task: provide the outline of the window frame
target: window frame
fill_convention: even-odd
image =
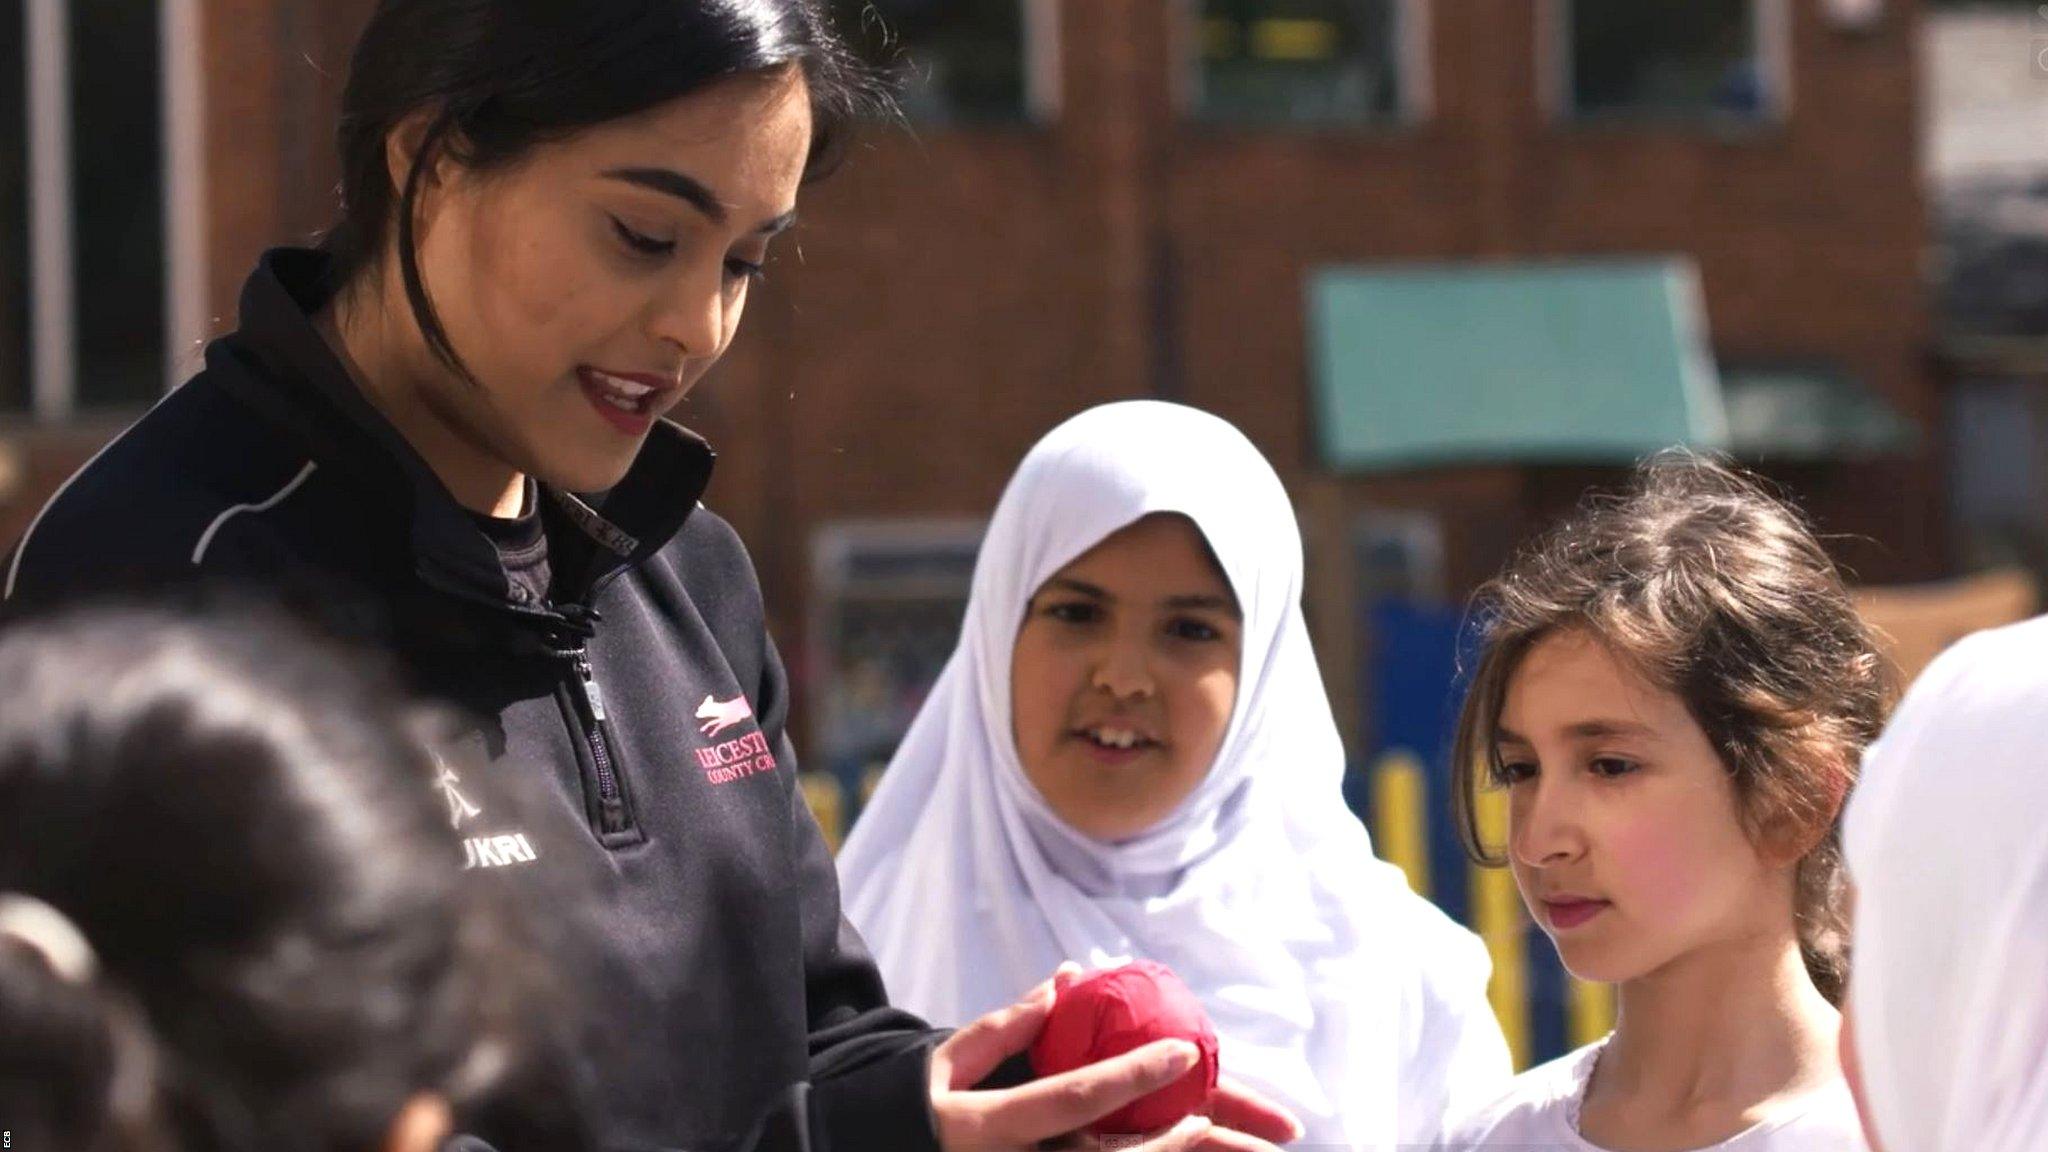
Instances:
[[[959,129],[978,131],[1044,127],[1058,120],[1063,108],[1060,0],[1012,0],[1018,11],[1022,79],[1023,83],[1022,102],[1015,115],[998,117],[956,116],[937,119],[921,118],[906,110],[906,116],[922,129],[945,131]],[[858,39],[849,29],[849,40]]]
[[[1432,0],[1393,0],[1396,107],[1390,114],[1356,120],[1332,118],[1301,121],[1213,115],[1203,109],[1202,0],[1178,0],[1172,22],[1173,82],[1172,100],[1177,119],[1227,130],[1314,132],[1352,132],[1399,131],[1429,122],[1435,115],[1434,37]]]
[[[805,753],[815,768],[829,768],[832,755],[839,750],[825,747],[834,703],[834,679],[839,649],[835,636],[843,607],[855,600],[899,599],[908,600],[959,598],[964,604],[972,589],[972,572],[988,529],[987,519],[965,516],[927,515],[836,520],[819,525],[810,534],[808,581],[805,597],[804,645],[802,653],[809,741]],[[910,580],[898,578],[861,579],[852,570],[861,556],[921,556],[966,557],[967,564],[960,583],[945,577]]]
[[[1438,606],[1448,602],[1444,516],[1436,509],[1369,505],[1351,516],[1350,539],[1352,572],[1348,590],[1355,613],[1362,614],[1369,610],[1374,598],[1367,593],[1388,594],[1387,590],[1366,587],[1371,573],[1366,570],[1367,553],[1384,548],[1399,552],[1410,591],[1407,598],[1416,604]]]
[[[29,241],[29,330],[32,339],[27,416],[35,423],[62,423],[102,409],[81,406],[78,400],[77,254],[73,241],[75,218],[70,26],[72,0],[27,0],[24,13]],[[204,105],[205,101],[200,0],[155,0],[160,68],[158,100],[163,152],[162,204],[165,252],[162,392],[167,393],[195,368],[207,325]]]
[[[1022,10],[1022,44],[1025,84],[1022,124],[1046,125],[1058,121],[1063,110],[1062,55],[1062,32],[1059,0],[1018,0]]]
[[[1575,61],[1572,31],[1573,0],[1540,0],[1538,35],[1540,100],[1552,123],[1574,128],[1633,127],[1721,130],[1768,129],[1782,126],[1790,119],[1795,102],[1791,0],[1745,0],[1752,14],[1755,54],[1764,83],[1764,109],[1756,116],[1741,116],[1715,111],[1668,113],[1637,111],[1582,111],[1574,105],[1572,76]]]

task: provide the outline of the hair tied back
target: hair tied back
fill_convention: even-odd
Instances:
[[[60,978],[76,986],[91,983],[97,968],[96,955],[82,932],[70,918],[41,899],[14,893],[0,893],[0,944],[12,944],[36,955]]]

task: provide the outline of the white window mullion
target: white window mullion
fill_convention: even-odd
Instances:
[[[198,369],[201,345],[207,334],[209,301],[205,196],[205,77],[201,57],[201,0],[161,0],[159,26],[163,108],[165,288],[165,391],[175,387]]]
[[[1537,36],[1539,103],[1551,119],[1560,121],[1570,119],[1576,112],[1573,88],[1574,51],[1570,0],[1542,0],[1538,12]]]
[[[1788,0],[1752,0],[1752,18],[1755,22],[1757,67],[1764,85],[1766,102],[1765,117],[1782,123],[1790,119],[1793,100],[1794,56],[1792,14]]]
[[[1201,106],[1204,86],[1202,7],[1199,0],[1179,0],[1170,7],[1169,30],[1171,105],[1176,116],[1185,116]]]
[[[40,420],[57,420],[69,415],[74,405],[76,382],[72,169],[68,0],[27,0],[25,30],[28,81],[31,323],[33,355],[31,369],[32,412]]]
[[[1417,124],[1429,121],[1435,114],[1435,90],[1432,17],[1429,0],[1401,0],[1394,7],[1395,62],[1398,106],[1395,117],[1402,123]]]
[[[1063,100],[1062,62],[1059,6],[1056,0],[1021,0],[1023,7],[1023,50],[1026,69],[1026,113],[1038,122],[1049,122],[1059,119]]]

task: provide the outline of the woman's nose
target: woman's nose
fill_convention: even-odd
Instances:
[[[721,263],[710,270],[693,269],[686,275],[678,276],[663,296],[654,302],[650,326],[655,337],[678,348],[685,359],[716,358],[725,344],[728,326],[727,310],[735,304],[726,294],[723,267]]]
[[[1092,686],[1108,692],[1118,699],[1142,698],[1152,696],[1156,687],[1143,646],[1122,640],[1111,642],[1098,661],[1092,679]]]
[[[1549,867],[1575,860],[1585,852],[1585,840],[1574,799],[1569,789],[1552,777],[1539,775],[1523,786],[1523,792],[1510,800],[1510,851],[1516,861],[1527,867]]]

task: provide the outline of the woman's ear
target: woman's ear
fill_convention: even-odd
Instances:
[[[393,126],[385,138],[387,167],[392,184],[394,202],[402,199],[415,163],[429,144],[428,138],[441,114],[439,109],[430,107],[416,110]],[[427,170],[421,174],[422,191],[432,187],[437,181],[446,152],[437,140],[433,144],[436,154],[429,157]]]
[[[1759,855],[1770,868],[1794,869],[1829,835],[1833,821],[1823,822],[1786,812],[1765,823],[1756,842]]]
[[[452,1133],[453,1124],[452,1111],[446,1099],[438,1094],[422,1092],[410,1098],[392,1121],[384,1145],[384,1152],[437,1152]]]
[[[1755,843],[1764,861],[1774,867],[1794,867],[1835,834],[1842,805],[1854,776],[1853,762],[1831,760],[1810,766],[1810,770],[1824,772],[1840,785],[1828,790],[1826,798],[1803,803],[1793,803],[1781,796],[1780,805],[1756,827]]]

